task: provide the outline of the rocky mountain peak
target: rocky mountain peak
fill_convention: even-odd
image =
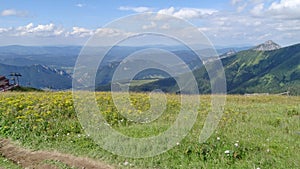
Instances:
[[[253,50],[260,51],[269,51],[279,49],[281,48],[281,46],[271,40],[269,40],[264,43],[257,46],[253,48]]]
[[[237,53],[234,49],[230,49],[230,50],[223,54],[222,56],[229,56],[233,55]]]

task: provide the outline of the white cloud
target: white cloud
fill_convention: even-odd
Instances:
[[[41,34],[43,36],[54,36],[63,35],[61,34],[65,31],[61,28],[56,27],[53,23],[49,23],[51,24],[41,25],[39,25],[33,28],[33,32],[35,32]]]
[[[299,9],[300,3],[300,1],[298,0],[282,0],[279,2],[273,2],[270,7],[270,9],[278,10],[287,9]]]
[[[250,11],[252,15],[256,16],[260,16],[263,12],[264,8],[264,3],[261,3],[257,5]]]
[[[268,3],[274,0],[231,0],[231,4],[236,7],[237,12],[240,13],[244,11],[248,12],[248,10],[254,8],[254,7],[263,3]]]
[[[152,29],[156,27],[158,25],[156,23],[152,21],[149,25],[146,25],[142,26],[142,28],[143,30]]]
[[[3,31],[7,33],[7,35],[14,36],[32,36],[43,37],[58,36],[63,34],[64,33],[64,29],[56,26],[52,23],[43,25],[41,24],[36,26],[32,23],[30,23],[24,26],[20,26],[16,28],[10,28],[5,31]],[[6,29],[1,28],[0,29],[0,33],[4,33],[1,30],[1,29],[4,30]]]
[[[145,12],[150,12],[153,10],[151,8],[147,7],[137,7],[125,6],[121,6],[120,8],[119,6],[119,10],[126,11],[132,11],[140,13]]]
[[[24,17],[28,16],[28,12],[26,11],[20,11],[13,9],[6,9],[1,12],[1,16],[13,16]]]
[[[0,36],[3,32],[4,33],[11,31],[12,28],[0,28]]]
[[[93,31],[85,28],[77,27],[73,27],[72,30],[72,32],[68,32],[67,31],[66,36],[71,36],[82,37],[82,38],[91,36],[93,35]]]
[[[270,7],[269,6],[268,12],[272,15],[279,18],[297,19],[300,19],[300,1],[298,0],[280,0],[280,2],[273,2]]]
[[[173,14],[175,10],[175,8],[173,7],[168,8],[162,9],[158,11],[159,14],[172,15],[173,15]]]
[[[238,6],[237,9],[237,10],[239,13],[243,11],[248,5],[248,3],[246,2],[243,4]]]
[[[0,36],[15,37],[62,37],[66,38],[70,37],[75,38],[87,38],[92,36],[95,35],[103,37],[124,37],[133,35],[133,33],[129,32],[125,32],[121,30],[117,29],[107,28],[101,28],[94,30],[89,29],[81,27],[74,27],[70,30],[69,31],[61,27],[59,27],[52,23],[46,24],[42,24],[36,25],[32,23],[23,26],[19,26],[14,28],[12,27],[8,28],[0,27]]]
[[[81,8],[87,5],[80,3],[79,3],[74,6]]]
[[[217,12],[217,10],[208,9],[204,9],[188,8],[183,8],[185,9],[180,9],[179,11],[174,13],[175,18],[176,17],[188,19],[195,18],[200,18],[206,15],[212,15],[212,14]]]
[[[135,34],[132,33],[130,32],[125,32],[121,30],[117,29],[109,28],[100,28],[96,30],[94,34],[100,37],[127,37]]]
[[[209,9],[191,8],[182,8],[178,10],[177,10],[173,7],[169,7],[171,8],[167,8],[159,10],[158,13],[160,14],[173,15],[171,16],[187,19],[201,18],[208,15],[211,15],[218,12],[218,11],[213,9]]]

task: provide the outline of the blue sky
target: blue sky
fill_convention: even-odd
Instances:
[[[64,1],[54,0],[50,1],[32,0],[25,1],[17,0],[0,0],[0,45],[10,45],[14,44],[25,45],[83,45],[87,39],[95,33],[95,30],[114,20],[127,15],[144,12],[156,12],[170,15],[184,19],[192,23],[207,35],[208,38],[216,45],[228,46],[235,45],[254,45],[265,41],[271,39],[284,46],[300,42],[300,0],[221,0],[207,1],[185,0],[118,0],[102,1],[74,0]]]

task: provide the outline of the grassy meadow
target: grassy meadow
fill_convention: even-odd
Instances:
[[[105,162],[117,168],[251,168],[255,169],[276,168],[300,168],[300,97],[294,96],[248,96],[228,95],[224,113],[217,128],[209,139],[204,143],[199,143],[199,136],[206,117],[211,108],[211,96],[207,95],[200,96],[201,106],[198,110],[198,116],[195,124],[187,136],[172,149],[157,156],[146,158],[129,158],[116,155],[104,150],[93,141],[91,137],[84,132],[77,118],[73,103],[71,92],[8,92],[0,94],[0,137],[13,139],[15,143],[34,150],[53,150],[78,156],[84,156]],[[99,108],[110,126],[116,130],[131,137],[144,137],[155,136],[169,128],[175,120],[180,108],[180,100],[178,95],[167,95],[167,108],[160,118],[150,123],[137,123],[127,120],[118,113],[111,96],[109,92],[98,92],[96,97]],[[148,94],[142,93],[132,93],[130,97],[132,103],[138,110],[143,111],[149,108]],[[17,165],[0,156],[0,166],[8,168],[19,168]],[[188,96],[192,99],[199,96]],[[65,165],[60,168],[67,168]]]

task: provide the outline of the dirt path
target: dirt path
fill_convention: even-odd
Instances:
[[[81,169],[111,169],[112,167],[103,163],[98,162],[91,159],[72,156],[73,155],[64,154],[56,152],[40,151],[33,151],[22,148],[15,145],[9,140],[7,139],[0,139],[0,152],[2,156],[27,169],[56,169],[59,167],[56,165],[51,163],[46,163],[46,159],[48,162],[49,160],[54,161],[58,161],[61,163],[70,167],[73,167]]]

